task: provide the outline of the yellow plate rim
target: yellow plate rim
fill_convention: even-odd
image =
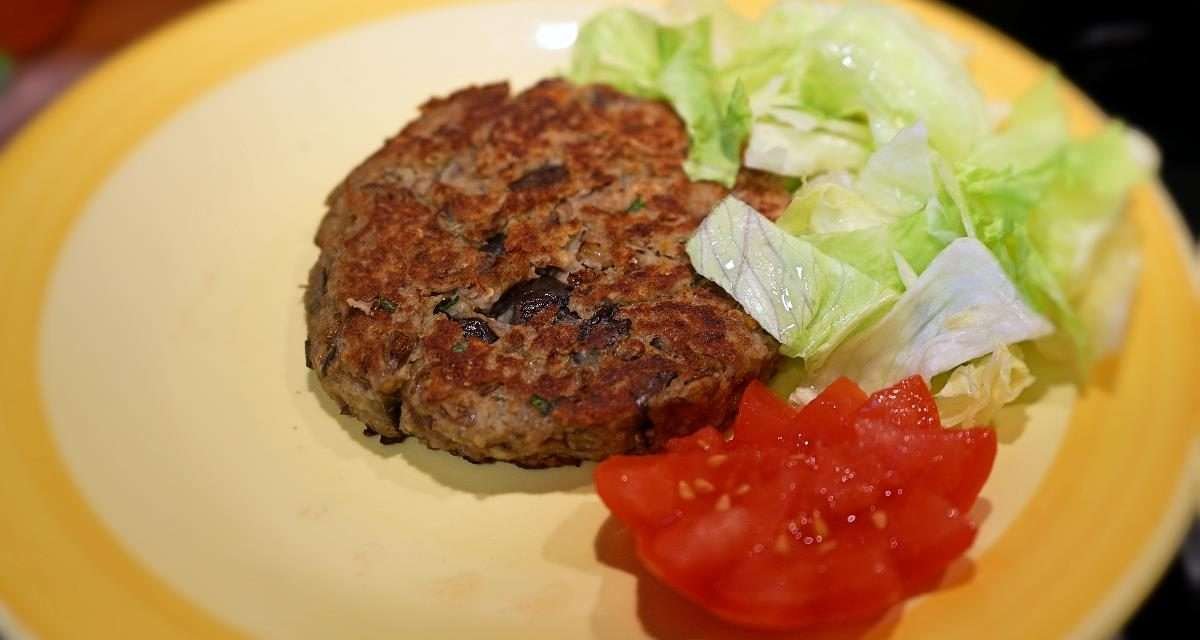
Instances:
[[[238,635],[234,629],[182,598],[134,559],[103,524],[75,488],[57,452],[46,423],[37,382],[37,341],[44,290],[64,239],[88,199],[142,138],[199,96],[239,72],[316,37],[392,14],[461,3],[465,0],[358,0],[346,3],[324,3],[319,0],[256,0],[203,7],[136,44],[91,74],[24,129],[0,156],[0,229],[0,288],[9,294],[5,313],[0,315],[0,347],[9,365],[0,371],[0,477],[0,506],[22,517],[0,519],[0,602],[7,605],[18,624],[43,637],[72,636],[117,625],[128,636],[226,637]],[[1147,532],[1141,552],[1100,602],[1071,626],[1075,635],[1089,637],[1114,631],[1135,608],[1165,568],[1193,513],[1197,485],[1195,432],[1192,434],[1158,521]],[[937,13],[982,37],[1004,42],[1012,55],[1036,59],[1021,46],[957,10],[904,1],[924,17]],[[1160,185],[1152,193],[1185,257],[1191,254],[1182,217]],[[1084,97],[1073,89],[1071,99],[1098,113]],[[73,180],[56,181],[69,161]],[[1192,413],[1192,424],[1200,426],[1200,413]],[[69,608],[55,602],[69,597]],[[1200,318],[1200,301],[1191,309]],[[146,99],[150,85],[156,99]]]

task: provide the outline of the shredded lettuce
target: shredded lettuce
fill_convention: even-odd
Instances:
[[[900,131],[874,154],[862,169],[856,181],[856,188],[869,201],[889,216],[896,217],[921,210],[937,193],[933,154],[929,146],[927,129],[922,122]]]
[[[778,223],[782,228],[812,243],[825,253],[848,263],[887,287],[899,291],[905,288],[896,260],[898,255],[908,267],[920,272],[951,241],[966,234],[960,207],[946,181],[955,179],[938,170],[940,160],[928,145],[925,126],[918,124],[901,131],[872,155],[856,178],[845,175],[813,180],[800,189]]]
[[[749,94],[757,96],[762,89],[774,83],[779,83],[774,91],[773,104],[801,107],[803,101],[797,84],[802,78],[812,51],[810,44],[813,32],[825,24],[841,9],[829,3],[808,1],[785,1],[773,5],[756,21],[745,20],[730,10],[711,12],[716,26],[719,73],[718,82],[728,90],[733,79],[739,79],[745,83]],[[714,1],[724,4],[723,0],[711,0],[700,5],[711,5]]]
[[[972,150],[968,160],[969,164],[996,170],[1011,169],[1030,169],[1050,160],[1068,141],[1067,117],[1063,106],[1058,97],[1058,75],[1052,71],[1036,86],[1019,99],[1014,105],[1003,130],[982,139]]]
[[[982,358],[954,369],[945,384],[935,396],[943,424],[947,426],[989,424],[1001,408],[1017,399],[1024,390],[1034,383],[1034,378],[1016,346],[1008,345],[999,348]]]
[[[664,95],[660,87],[660,76],[668,60],[679,48],[677,43],[687,34],[698,35],[704,21],[698,19],[689,26],[674,28],[660,26],[652,18],[628,9],[612,9],[599,14],[582,25],[574,45],[569,77],[572,81],[580,83],[602,83],[636,96],[658,99]],[[674,51],[668,51],[667,39],[675,42]]]
[[[1059,332],[1039,345],[1043,352],[1085,371],[1090,363],[1114,347],[1113,325],[1122,326],[1138,270],[1132,246],[1116,253],[1102,271],[1097,261],[1098,248],[1113,241],[1129,189],[1155,170],[1156,156],[1140,151],[1149,146],[1124,125],[1112,124],[1084,140],[1070,140],[1056,74],[1052,73],[1017,102],[1004,129],[982,140],[960,170],[960,179],[969,204],[971,223],[1033,306],[1052,320]],[[1084,301],[1086,291],[1093,292],[1090,302]]]
[[[858,167],[864,162],[867,152],[862,144],[849,138],[821,129],[822,122],[809,114],[797,111],[791,114],[790,123],[778,123],[767,121],[757,121],[753,124],[745,156],[745,166],[785,176],[800,177]]]
[[[868,154],[872,136],[867,126],[860,122],[829,117],[809,109],[788,90],[785,78],[778,75],[751,96],[750,103],[754,122],[745,156],[745,166],[788,176],[801,177],[831,171],[854,169],[862,166]]]
[[[781,227],[796,235],[803,235],[811,233],[839,233],[881,226],[892,222],[892,217],[874,205],[855,189],[852,177],[846,173],[839,172],[822,175],[808,182],[797,191],[778,223]]]
[[[824,254],[807,242],[789,235],[748,205],[730,195],[716,206],[687,244],[687,251],[697,272],[721,286],[769,333],[778,340],[785,355],[802,358],[809,362],[818,362],[861,324],[894,300],[894,295],[875,281],[848,265]]]
[[[785,2],[772,7],[759,21],[745,20],[719,2],[675,3],[669,14],[692,20],[676,26],[661,25],[645,15],[623,8],[600,12],[582,26],[574,50],[568,77],[578,83],[605,83],[638,96],[668,99],[687,125],[691,143],[686,171],[691,178],[732,184],[742,160],[742,145],[749,136],[746,166],[798,177],[825,171],[859,168],[875,145],[891,140],[901,129],[924,121],[935,149],[953,159],[962,158],[989,129],[983,97],[971,81],[959,49],[902,12],[867,2],[852,2],[841,8],[815,2]]]
[[[912,16],[895,9],[868,2],[851,2],[812,33],[808,44],[812,53],[802,86],[803,95],[814,107],[826,113],[848,116],[858,114],[866,117],[877,142],[890,141],[900,129],[918,122],[925,122],[934,148],[952,160],[964,158],[976,142],[988,132],[989,122],[983,97],[972,81],[958,50],[941,36],[921,26]]]
[[[612,9],[598,14],[582,26],[574,48],[568,76],[575,83],[604,83],[636,96],[669,101],[686,125],[690,141],[689,152],[684,169],[693,180],[710,180],[732,187],[741,164],[741,152],[752,123],[747,94],[735,82],[729,92],[718,92],[711,48],[711,20],[706,17],[678,26],[662,26],[647,16],[628,9]]]
[[[973,233],[992,253],[1031,306],[1049,318],[1059,332],[1055,339],[1058,358],[1082,364],[1089,349],[1086,332],[1077,314],[1033,238],[1029,220],[1033,208],[1044,194],[1046,181],[1044,172],[1036,171],[1022,173],[1009,169],[1001,170],[973,169],[961,177]]]
[[[1086,272],[1098,246],[1118,220],[1130,188],[1145,177],[1146,171],[1134,158],[1124,126],[1111,125],[1089,139],[1065,145],[1054,169],[1054,179],[1030,215],[1031,234],[1038,247],[1047,258],[1048,266],[1061,285],[1071,294],[1077,293],[1075,287],[1087,281]]]
[[[824,363],[811,372],[808,384],[819,390],[842,375],[854,379],[864,390],[872,391],[886,387],[909,375],[918,374],[927,379],[992,352],[1003,346],[1043,337],[1053,331],[1053,325],[1026,304],[991,252],[976,239],[962,238],[951,243],[932,262],[882,319],[846,341],[831,353]]]
[[[1117,351],[1122,344],[1137,283],[1141,273],[1141,258],[1136,230],[1128,219],[1122,219],[1097,249],[1095,257],[1091,260],[1090,275],[1078,298],[1078,306],[1083,326],[1091,338],[1093,359],[1100,359]]]
[[[835,174],[831,178],[813,180],[799,190],[780,221],[781,226],[796,234],[851,231],[890,223],[906,215],[920,211],[938,194],[932,153],[928,145],[926,128],[918,124],[903,130],[869,157],[857,177],[852,179],[846,174]]]
[[[972,224],[979,238],[989,247],[1036,310],[1047,315],[1060,331],[1053,339],[1042,344],[1043,349],[1058,359],[1071,361],[1081,373],[1104,349],[1091,334],[1089,323],[1080,316],[1080,299],[1098,275],[1094,262],[1098,247],[1110,237],[1119,221],[1129,189],[1147,176],[1150,168],[1138,162],[1124,126],[1111,125],[1089,139],[1064,143],[1045,161],[1022,169],[1015,163],[1001,169],[972,167],[964,171],[961,180],[968,201]],[[1121,282],[1136,282],[1136,268],[1128,267]],[[1129,292],[1107,298],[1112,302],[1131,299]],[[1125,311],[1113,307],[1106,312],[1120,317]]]
[[[826,254],[844,261],[888,288],[898,291],[908,288],[902,267],[919,274],[953,239],[964,235],[958,214],[939,206],[931,206],[922,211],[907,216],[889,224],[841,233],[819,234],[802,237]]]
[[[784,1],[773,6],[755,21],[738,14],[726,0],[671,0],[666,7],[666,16],[673,22],[685,22],[708,16],[712,21],[713,50],[714,60],[722,72],[721,78],[740,77],[750,84],[752,92],[790,66],[773,60],[773,56],[795,52],[798,44],[815,28],[824,22],[835,10],[834,6],[821,2],[799,1]],[[727,91],[731,89],[730,85],[723,88]]]
[[[783,2],[771,7],[758,22],[750,22],[722,11],[714,14],[733,51],[722,58],[717,82],[728,88],[736,78],[744,82],[751,97],[756,126],[752,131],[746,165],[789,175],[841,168],[857,168],[874,145],[891,140],[900,129],[922,121],[929,127],[935,148],[953,159],[962,158],[988,130],[987,110],[964,65],[961,50],[901,12],[872,3],[855,1],[840,7],[816,2]]]
[[[691,146],[684,167],[690,178],[732,185],[743,166],[785,176],[798,189],[777,224],[732,197],[716,207],[687,245],[695,269],[727,290],[782,346],[788,387],[815,388],[841,374],[853,377],[865,388],[880,388],[912,373],[949,378],[938,396],[951,422],[985,422],[1033,380],[1018,344],[1036,345],[1029,359],[1040,367],[1068,365],[1081,376],[1096,359],[1119,347],[1139,274],[1136,234],[1122,214],[1130,188],[1157,169],[1154,145],[1125,125],[1111,124],[1085,139],[1072,139],[1055,71],[1015,102],[1001,123],[995,121],[965,66],[965,50],[896,9],[861,0],[836,5],[808,0],[782,0],[753,20],[738,15],[721,0],[672,0],[667,26],[625,8],[604,11],[582,26],[569,73],[575,82],[602,82],[638,96],[668,100],[686,124]]]

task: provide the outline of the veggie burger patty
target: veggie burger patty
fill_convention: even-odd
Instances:
[[[602,86],[579,87],[552,78],[512,97],[507,83],[468,88],[422,105],[421,115],[353,171],[328,197],[329,209],[315,237],[322,253],[311,271],[305,301],[307,319],[306,362],[341,409],[385,437],[416,436],[428,445],[477,461],[502,460],[533,468],[656,449],[668,439],[729,418],[742,385],[770,372],[778,345],[726,294],[692,270],[684,248],[689,235],[728,190],[715,183],[690,182],[681,168],[688,140],[681,122],[667,104],[633,98]],[[743,170],[733,192],[773,219],[788,203],[788,190],[768,175]]]

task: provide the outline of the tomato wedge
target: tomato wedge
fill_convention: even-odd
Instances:
[[[869,396],[847,379],[838,380],[799,411],[755,381],[744,391],[730,438],[711,427],[669,442],[662,455],[613,457],[596,466],[595,481],[601,500],[634,532],[638,556],[655,577],[723,619],[752,628],[788,630],[870,619],[932,584],[972,543],[977,531],[966,515],[990,472],[996,453],[995,433],[989,428],[943,430],[932,395],[921,378],[915,376]]]

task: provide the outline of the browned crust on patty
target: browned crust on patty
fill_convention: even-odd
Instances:
[[[424,104],[419,117],[351,173],[328,198],[329,211],[316,234],[321,256],[312,270],[305,300],[309,333],[304,356],[331,397],[375,432],[391,437],[409,435],[475,461],[504,460],[527,466],[550,466],[654,449],[668,438],[727,420],[741,386],[771,369],[777,346],[727,295],[692,271],[684,248],[687,238],[726,190],[715,183],[690,183],[681,168],[688,142],[680,121],[666,104],[632,98],[602,86],[579,87],[549,79],[514,97],[505,83],[469,88]],[[775,216],[787,204],[788,190],[767,175],[744,171],[734,191],[761,211]]]

